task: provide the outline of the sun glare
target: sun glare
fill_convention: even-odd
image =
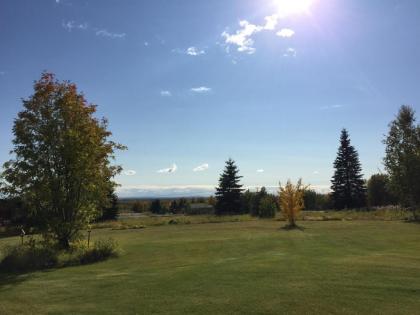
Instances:
[[[278,15],[282,17],[285,17],[298,14],[308,13],[314,1],[315,0],[275,0],[275,4],[277,7],[278,11]]]

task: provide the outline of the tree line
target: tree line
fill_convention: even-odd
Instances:
[[[96,220],[115,218],[118,211],[115,176],[121,172],[121,167],[114,163],[115,150],[126,150],[125,146],[111,140],[112,133],[108,129],[106,118],[98,119],[96,115],[97,106],[87,102],[83,94],[78,91],[75,84],[67,81],[59,82],[52,73],[43,73],[40,79],[34,82],[34,94],[23,100],[23,107],[14,122],[12,158],[4,164],[0,180],[0,191],[1,195],[0,210],[13,208],[22,213],[28,225],[49,239],[54,239],[61,248],[69,248],[70,242],[80,236],[80,231]],[[256,192],[244,191],[238,168],[232,158],[227,161],[212,202],[217,215],[248,213],[261,217],[273,217],[280,207],[285,214],[294,213],[303,208],[305,202],[321,208],[328,206],[339,209],[364,207],[368,201],[373,205],[384,205],[390,203],[397,203],[415,212],[420,203],[420,127],[416,122],[414,110],[408,106],[402,106],[397,116],[390,124],[390,130],[384,141],[386,148],[384,163],[386,173],[374,175],[365,183],[357,151],[351,144],[348,131],[343,128],[340,139],[340,145],[334,165],[335,170],[332,180],[332,194],[324,195],[309,190],[299,182],[295,185],[289,182],[281,188],[278,196],[271,195],[263,188]],[[149,210],[155,213],[187,211],[188,205],[179,200],[173,201],[166,207],[158,200],[151,203]]]

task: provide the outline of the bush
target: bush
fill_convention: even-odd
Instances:
[[[109,258],[118,256],[119,250],[116,242],[111,239],[105,240],[99,240],[94,243],[92,247],[88,248],[86,241],[80,241],[72,243],[69,251],[60,251],[54,244],[45,242],[37,242],[32,238],[22,245],[9,246],[5,248],[3,258],[0,263],[0,270],[8,272],[24,272],[40,270],[57,267],[61,267],[88,264],[103,261]]]
[[[96,262],[103,261],[109,258],[118,256],[118,246],[116,242],[110,238],[106,240],[99,240],[94,243],[93,247],[88,248],[85,242],[81,243],[75,250],[75,255],[71,258],[72,264],[76,263],[77,264],[88,264]]]
[[[31,238],[22,245],[9,246],[4,249],[4,253],[2,261],[0,263],[0,270],[11,272],[18,272],[40,270],[55,267],[58,262],[58,252],[52,244],[41,243],[37,243],[35,239]]]
[[[274,218],[276,214],[277,209],[277,205],[276,203],[271,196],[265,196],[260,200],[259,207],[259,217],[262,218]]]

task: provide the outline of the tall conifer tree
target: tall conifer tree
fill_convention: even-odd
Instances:
[[[240,179],[243,177],[238,175],[239,170],[232,159],[229,159],[226,163],[225,170],[221,175],[219,181],[219,187],[216,188],[216,196],[217,200],[216,207],[216,214],[220,215],[223,214],[237,214],[241,212],[241,200],[242,186],[240,183]]]
[[[361,174],[361,167],[357,151],[355,149],[350,143],[349,135],[346,129],[343,129],[341,133],[340,146],[338,150],[337,157],[334,163],[335,172],[331,182],[332,182],[332,197],[334,205],[337,209],[350,208],[356,208],[364,206],[366,201],[366,190],[365,183],[363,179],[363,174]]]

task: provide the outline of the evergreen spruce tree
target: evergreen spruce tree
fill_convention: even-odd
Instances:
[[[216,214],[220,215],[225,214],[239,214],[241,211],[241,200],[242,186],[239,182],[242,177],[238,175],[239,170],[232,159],[229,159],[226,163],[225,170],[221,175],[219,181],[219,187],[216,188]]]
[[[331,182],[332,182],[332,197],[334,204],[337,209],[350,208],[358,208],[364,206],[366,201],[366,190],[365,183],[363,179],[363,174],[361,174],[361,167],[357,151],[355,149],[350,143],[349,135],[346,129],[343,129],[341,133],[340,145],[336,159],[334,163],[335,172]]]

